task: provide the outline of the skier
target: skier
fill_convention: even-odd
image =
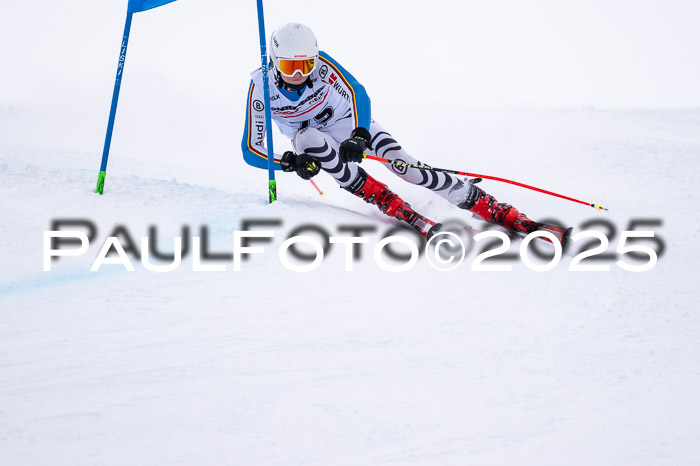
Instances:
[[[319,50],[316,37],[310,28],[300,23],[288,23],[272,32],[269,46],[270,56],[270,102],[272,119],[276,121],[281,132],[291,139],[294,150],[275,157],[284,172],[296,172],[302,179],[309,179],[322,170],[331,175],[340,186],[369,203],[376,205],[386,215],[405,221],[429,239],[442,226],[419,214],[383,183],[377,180],[356,164],[362,161],[365,153],[412,164],[424,165],[407,153],[387,131],[370,117],[370,101],[363,86],[348,72],[327,54]],[[464,182],[454,175],[422,169],[402,167],[386,164],[396,175],[405,180],[431,190],[459,208],[470,211],[486,221],[500,225],[507,229],[528,233],[536,229],[540,224],[532,221],[510,204],[501,203],[470,181]],[[268,154],[264,144],[267,123],[264,116],[262,69],[253,71],[248,94],[246,122],[242,143],[244,157],[250,165],[266,168]]]

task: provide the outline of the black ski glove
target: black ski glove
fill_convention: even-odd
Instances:
[[[302,179],[309,180],[319,172],[321,167],[314,157],[304,153],[300,154],[295,154],[291,151],[286,151],[283,155],[280,161],[281,168],[285,172],[296,172]]]
[[[347,139],[340,144],[339,152],[339,156],[342,162],[362,162],[365,150],[369,148],[371,150],[372,148],[370,144],[371,139],[371,135],[369,131],[362,127],[357,127],[352,131],[349,139]]]

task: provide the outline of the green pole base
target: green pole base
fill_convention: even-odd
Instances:
[[[272,203],[277,200],[276,184],[276,180],[269,180],[269,203]]]
[[[98,178],[97,184],[95,192],[103,196],[105,178],[106,176],[106,172],[104,171],[100,171],[98,177]]]

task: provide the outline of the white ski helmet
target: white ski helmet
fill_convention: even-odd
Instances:
[[[315,67],[319,51],[316,38],[312,30],[308,27],[299,23],[289,23],[279,27],[272,32],[270,43],[270,54],[271,62],[276,72],[290,77],[300,72],[303,76],[309,76]]]

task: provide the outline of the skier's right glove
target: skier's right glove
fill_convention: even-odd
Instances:
[[[319,172],[321,167],[314,157],[304,153],[298,155],[291,151],[286,151],[280,160],[281,169],[285,172],[296,172],[302,179],[309,180]]]
[[[347,139],[340,144],[339,152],[339,156],[342,162],[361,162],[364,158],[364,153],[367,148],[372,149],[370,142],[371,140],[371,135],[369,131],[362,127],[356,127],[351,133],[349,139]]]

